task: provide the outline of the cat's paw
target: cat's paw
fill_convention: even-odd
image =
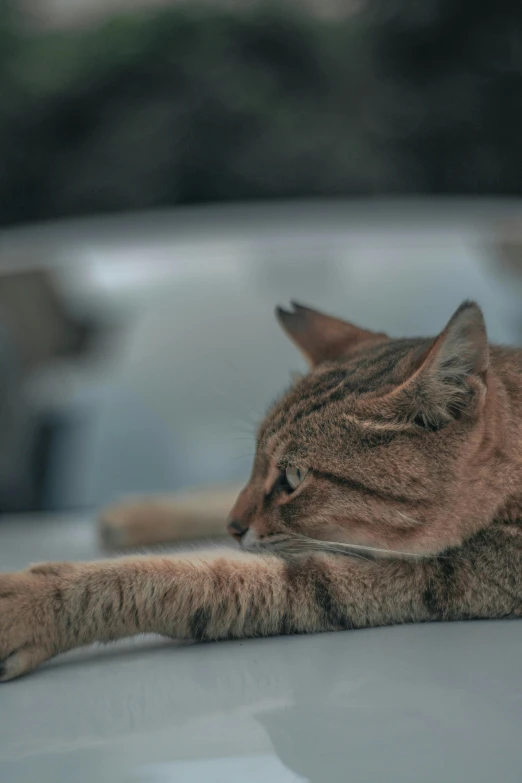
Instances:
[[[72,567],[67,564],[43,564],[23,571],[12,573],[0,573],[0,682],[5,682],[28,672],[55,655],[62,649],[64,641],[62,623],[63,598],[61,586],[63,574]]]
[[[178,537],[177,522],[179,517],[183,518],[183,507],[180,515],[176,503],[172,504],[157,498],[124,500],[106,508],[101,512],[98,522],[99,533],[103,546],[110,550],[128,548],[167,542]]]
[[[103,509],[99,517],[98,524],[99,533],[102,545],[108,549],[117,549],[138,546],[143,543],[150,543],[146,540],[147,529],[150,518],[150,510],[145,503],[138,501],[123,501],[112,506]]]

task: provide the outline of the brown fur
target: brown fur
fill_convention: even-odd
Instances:
[[[103,546],[108,549],[121,549],[224,535],[226,534],[226,517],[242,487],[233,485],[229,487],[211,487],[174,493],[170,496],[135,499],[131,498],[104,509],[99,518],[99,534]]]
[[[90,564],[46,564],[18,573],[0,575],[0,641],[1,679],[16,677],[58,653],[97,640],[107,641],[139,633],[158,633],[177,638],[217,639],[349,629],[403,622],[522,616],[522,526],[520,522],[522,475],[522,352],[488,346],[482,313],[474,303],[464,303],[437,339],[391,340],[294,304],[294,312],[279,311],[280,320],[311,363],[311,373],[297,382],[271,410],[260,428],[251,479],[234,504],[228,530],[253,552],[217,552],[204,555],[136,557]],[[308,469],[307,477],[293,491],[285,470],[290,467]]]

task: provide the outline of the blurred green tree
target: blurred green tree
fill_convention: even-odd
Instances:
[[[151,14],[117,15],[95,28],[63,32],[22,30],[6,0],[0,0],[0,224],[6,224],[81,214],[233,199],[389,193],[520,194],[522,110],[519,98],[522,86],[522,6],[513,0],[500,0],[494,5],[451,0],[367,0],[361,13],[317,17],[290,7],[263,3],[237,10],[180,5]]]

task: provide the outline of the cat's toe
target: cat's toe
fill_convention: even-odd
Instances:
[[[0,663],[0,683],[7,682],[31,671],[50,657],[46,651],[35,646],[32,646],[25,649],[21,649],[12,653]]]
[[[18,658],[16,653],[12,654],[2,661],[0,661],[0,683],[6,682],[19,676],[23,673],[23,667],[20,660]]]

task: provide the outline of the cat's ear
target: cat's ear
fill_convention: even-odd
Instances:
[[[388,339],[385,334],[368,331],[342,320],[292,302],[293,312],[284,310],[280,307],[276,308],[276,315],[283,328],[304,355],[309,365],[314,366],[322,362],[336,360],[348,355],[351,351],[365,343],[378,342]]]
[[[387,403],[392,403],[395,411],[419,425],[428,429],[438,429],[454,419],[472,415],[482,407],[487,391],[487,373],[489,361],[488,339],[482,311],[476,303],[466,301],[456,311],[444,329],[435,340],[409,379],[388,396]]]

